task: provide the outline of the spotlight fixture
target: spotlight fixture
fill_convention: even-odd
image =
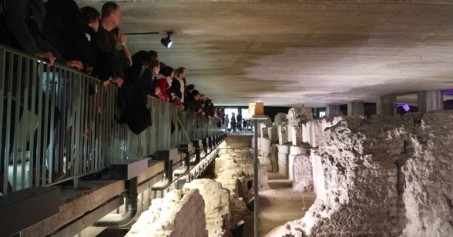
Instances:
[[[172,31],[168,31],[170,32],[167,32],[167,37],[161,38],[161,42],[166,48],[170,48],[172,45],[171,35],[174,33]]]

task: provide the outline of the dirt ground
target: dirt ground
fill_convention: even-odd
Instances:
[[[269,175],[269,184],[271,189],[259,191],[259,223],[258,227],[259,233],[257,236],[262,237],[264,236],[269,237],[280,237],[278,236],[266,235],[276,227],[284,224],[288,221],[299,219],[304,215],[306,210],[312,205],[315,199],[315,195],[314,192],[301,192],[295,191],[291,188],[292,182],[274,175]],[[245,222],[243,237],[254,237],[254,231],[253,213]]]

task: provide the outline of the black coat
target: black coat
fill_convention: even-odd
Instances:
[[[147,98],[146,94],[143,89],[140,85],[135,83],[131,83],[126,81],[119,90],[118,101],[119,99],[119,106],[121,110],[121,116],[119,120],[120,123],[126,123],[131,131],[135,133],[135,134],[139,134],[147,128],[152,125],[151,116],[151,112],[146,105],[147,105]]]
[[[73,0],[49,0],[45,5],[47,13],[44,18],[43,32],[48,41],[54,46],[64,59],[69,60],[80,60],[86,65],[94,65],[95,60],[93,51],[86,37],[85,32],[84,25],[80,19],[80,13],[79,8]]]
[[[45,8],[42,0],[4,0],[6,3],[6,8],[1,17],[1,21],[0,25],[1,30],[0,41],[7,45],[33,55],[40,52],[51,52],[57,58],[57,62],[63,64],[66,62],[56,49],[49,43],[42,33],[45,12]]]

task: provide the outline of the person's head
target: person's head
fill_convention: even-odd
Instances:
[[[137,63],[142,65],[148,67],[151,61],[152,60],[147,51],[141,50],[140,50],[132,56],[133,64],[137,64]]]
[[[175,72],[175,77],[179,79],[184,79],[186,76],[186,69],[184,67],[180,67],[176,69]]]
[[[119,5],[114,2],[105,2],[102,7],[101,16],[102,20],[108,22],[114,28],[119,26],[121,19],[121,11]]]
[[[196,87],[192,84],[190,84],[186,86],[186,90],[189,92],[192,92],[195,88]]]
[[[158,60],[159,60],[159,56],[157,52],[153,50],[149,50],[148,52],[153,59]]]
[[[99,21],[100,15],[99,11],[92,7],[88,6],[87,6],[80,9],[80,16],[83,23],[87,25],[91,28],[96,32],[98,31],[99,25]]]
[[[149,67],[150,67],[154,74],[154,75],[158,75],[160,71],[160,62],[158,60],[154,59],[150,61]]]
[[[168,66],[165,66],[161,68],[159,74],[163,75],[165,77],[171,77],[171,79],[174,75],[174,69],[172,67]]]
[[[201,99],[201,95],[198,90],[193,90],[191,93],[191,94],[196,101],[202,100]]]

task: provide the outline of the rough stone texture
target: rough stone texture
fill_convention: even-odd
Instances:
[[[326,131],[314,158],[313,159],[315,177],[319,177],[318,172],[322,173],[322,178],[314,180],[318,198],[302,219],[290,222],[281,228],[281,236],[412,236],[453,236],[453,230],[453,156],[450,150],[453,145],[453,111],[422,114],[407,114],[403,116],[387,117],[373,117],[367,120],[356,117],[348,117]]]
[[[268,129],[268,127],[262,127],[261,130],[261,138],[269,138]]]
[[[215,174],[217,182],[221,183],[223,187],[229,190],[230,194],[230,220],[227,229],[229,229],[235,224],[244,218],[244,216],[250,214],[245,204],[253,195],[249,191],[247,187],[247,182],[253,178],[253,162],[251,149],[247,149],[225,149],[219,154],[219,158],[215,159],[216,165],[216,169]]]
[[[271,142],[269,139],[265,138],[258,138],[258,154],[265,157],[268,157],[270,152]]]
[[[142,214],[126,235],[126,237],[143,237],[147,236],[166,237],[179,237],[183,236],[192,237],[208,237],[206,229],[205,214],[204,215],[205,204],[202,197],[197,190],[176,190],[168,193],[162,198],[155,199],[153,200],[149,210],[142,213]]]
[[[319,144],[319,142],[322,138],[323,130],[322,126],[323,122],[322,121],[324,120],[312,120],[302,125],[302,141],[309,144],[313,147],[317,147]]]
[[[289,149],[290,146],[288,145],[278,145],[278,173],[283,177],[289,177],[288,165]]]
[[[184,185],[184,189],[198,189],[205,202],[205,207],[204,211],[206,218],[206,223],[208,231],[208,236],[213,237],[219,237],[224,236],[226,232],[225,227],[230,226],[230,212],[229,191],[222,187],[221,183],[215,181],[210,179],[196,179],[191,182]]]
[[[271,141],[271,143],[276,143],[278,142],[278,138],[277,127],[275,126],[271,127],[268,127],[268,134],[269,138]]]
[[[278,132],[279,144],[282,145],[287,144],[288,142],[288,130],[286,125],[285,124],[283,125],[279,125],[278,128]]]
[[[293,146],[290,151],[289,160],[293,160],[292,165],[293,175],[293,189],[300,191],[313,191],[313,170],[310,158],[310,149],[306,146],[296,146],[298,147]]]
[[[411,152],[413,152],[405,164],[401,164],[405,180],[403,197],[406,208],[406,216],[408,223],[403,232],[403,236],[411,237],[434,236],[453,236],[453,156],[451,149],[453,146],[453,115],[452,111],[425,113],[421,121],[414,124],[414,134],[407,146],[411,148]]]
[[[226,137],[226,141],[225,143],[228,148],[237,149],[241,149],[248,148],[252,147],[253,142],[252,144],[253,137],[252,135],[244,134],[231,134],[231,133]]]
[[[290,108],[287,115],[288,123],[289,125],[294,126],[298,126],[305,122],[313,120],[313,115],[310,107],[293,107],[291,108]]]
[[[286,126],[287,132],[287,143],[292,144],[293,142],[294,126],[289,124]]]
[[[263,132],[267,133],[267,127],[272,127],[272,122],[270,118],[268,118],[266,119],[257,121],[258,125],[257,127],[258,137],[267,137],[267,134],[263,134]],[[262,130],[265,129],[266,129],[266,131]]]
[[[278,126],[284,124],[286,124],[288,120],[287,118],[287,114],[283,113],[277,113],[274,118],[274,122],[273,125],[277,127]]]
[[[215,161],[215,171],[216,181],[220,182],[224,188],[230,190],[232,196],[240,193],[244,193],[244,190],[241,191],[237,190],[237,179],[241,183],[245,183],[253,177],[253,161],[251,149],[247,149],[224,149],[219,153],[219,157]],[[239,187],[240,190],[245,187]]]
[[[293,126],[292,133],[292,144],[293,146],[297,146],[301,144],[302,144],[302,138],[303,140],[302,131],[302,126]]]
[[[271,150],[269,155],[269,159],[272,167],[272,172],[278,172],[279,169],[278,164],[278,149],[277,145],[273,144],[271,146]]]

